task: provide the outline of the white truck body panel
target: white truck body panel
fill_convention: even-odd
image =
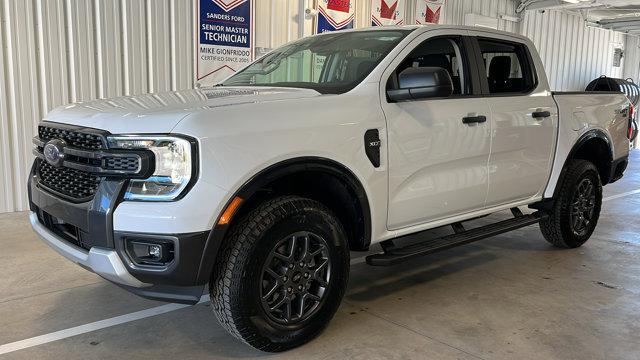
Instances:
[[[620,134],[626,133],[628,126],[628,119],[622,112],[628,108],[628,99],[621,100],[620,96],[614,96],[607,94],[590,93],[588,94],[565,94],[556,95],[555,99],[560,110],[560,123],[558,137],[561,141],[557,141],[556,146],[554,163],[550,179],[544,194],[545,198],[552,198],[567,157],[578,140],[587,133],[593,130],[599,130],[607,134],[612,151],[613,160],[619,159],[629,155],[629,140]]]
[[[629,105],[624,95],[563,95],[556,98],[560,111],[553,100],[541,62],[530,40],[501,32],[464,27],[418,26],[354,89],[342,95],[320,95],[316,90],[254,87],[210,88],[163,94],[125,97],[111,100],[100,100],[62,107],[51,112],[44,120],[106,130],[114,134],[141,134],[172,133],[192,136],[198,140],[200,152],[199,180],[183,199],[170,203],[123,202],[115,209],[113,223],[116,231],[191,232],[210,230],[224,207],[244,184],[261,171],[284,160],[305,157],[318,157],[332,160],[348,168],[361,183],[369,200],[371,223],[371,243],[476,217],[516,206],[528,205],[552,196],[567,155],[581,135],[592,129],[600,129],[608,134],[616,157],[623,157],[628,153],[624,116],[619,112]],[[428,38],[453,34],[476,35],[522,42],[530,48],[538,76],[538,87],[529,95],[510,98],[498,97],[434,100],[391,104],[386,101],[385,85],[390,73],[415,46]],[[367,129],[378,129],[383,146],[380,168],[374,168],[365,154],[363,135]],[[463,126],[458,119],[472,113],[486,113],[491,121],[476,127]],[[530,118],[532,111],[550,110],[552,116],[541,121]]]

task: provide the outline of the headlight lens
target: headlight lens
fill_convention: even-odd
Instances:
[[[155,156],[155,170],[152,176],[143,180],[131,179],[125,195],[125,200],[171,201],[177,198],[190,183],[193,171],[193,158],[191,142],[183,138],[167,136],[114,136],[108,138],[109,148],[118,149],[144,149],[152,151]]]

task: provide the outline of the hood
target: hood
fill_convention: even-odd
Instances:
[[[216,87],[163,93],[124,97],[102,100],[97,100],[63,106],[52,110],[43,120],[105,130],[113,134],[138,133],[169,133],[186,116],[195,112],[229,106],[245,104],[256,104],[266,102],[306,98],[320,96],[318,92],[308,89],[251,87]]]

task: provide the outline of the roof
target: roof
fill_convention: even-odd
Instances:
[[[425,29],[431,30],[444,29],[450,29],[474,31],[481,31],[496,35],[502,35],[520,39],[524,41],[531,41],[526,37],[516,33],[498,30],[485,27],[475,26],[466,26],[446,24],[426,24],[424,25],[414,25],[392,26],[377,26],[353,29],[340,30],[331,32],[323,33],[325,34],[336,33],[360,32],[367,31],[412,30]],[[322,36],[323,34],[317,34],[316,36]]]

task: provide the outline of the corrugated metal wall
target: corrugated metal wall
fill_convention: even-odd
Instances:
[[[546,68],[552,89],[561,91],[570,90],[584,90],[590,81],[602,75],[619,78],[623,76],[623,66],[613,68],[614,51],[616,47],[624,48],[626,40],[623,33],[591,27],[584,26],[584,22],[579,15],[556,11],[548,11],[543,14],[537,11],[528,11],[521,26],[521,33],[533,40],[540,53]]]
[[[48,111],[58,105],[97,98],[188,88],[193,87],[194,43],[193,33],[196,27],[195,0],[0,0],[0,183],[0,212],[26,210],[26,180],[31,160],[31,142],[37,122]],[[522,24],[499,19],[498,29],[522,33],[531,37],[541,51],[554,88],[559,90],[580,89],[592,78],[601,74],[618,75],[623,70],[611,68],[612,55],[611,42],[625,43],[622,35],[604,30],[584,28],[578,16],[551,11],[544,14],[528,11]],[[256,47],[274,48],[303,34],[312,34],[312,21],[299,22],[302,11],[313,4],[313,0],[256,0]],[[515,16],[515,2],[511,0],[447,0],[442,13],[442,23],[464,24],[464,14],[471,13],[497,18],[503,14]],[[364,27],[370,24],[370,0],[356,0],[356,27]],[[414,12],[413,2],[408,0],[407,15],[411,20]]]
[[[513,32],[518,32],[518,23],[504,20],[499,18],[502,15],[516,16],[515,11],[517,4],[514,0],[476,0],[472,1],[462,0],[445,0],[445,4],[443,10],[441,22],[446,24],[465,25],[465,15],[470,13],[494,18],[498,18],[498,26],[498,30]]]
[[[627,40],[625,51],[624,64],[624,72],[623,76],[625,79],[629,78],[633,79],[636,84],[640,83],[640,37],[636,36],[628,35]]]
[[[0,212],[26,209],[26,182],[31,160],[31,142],[37,122],[46,112],[59,105],[102,97],[113,97],[118,95],[171,90],[191,87],[193,80],[193,38],[193,0],[0,0],[0,46],[3,50],[0,59],[0,167]]]

